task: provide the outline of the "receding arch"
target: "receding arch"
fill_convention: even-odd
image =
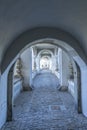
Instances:
[[[4,59],[2,61],[2,74],[8,66],[18,53],[24,48],[29,47],[38,43],[42,44],[43,43],[48,43],[53,44],[60,47],[67,52],[70,57],[77,63],[80,68],[81,76],[81,94],[82,98],[81,96],[82,104],[82,111],[85,116],[87,116],[87,104],[85,98],[86,100],[87,96],[85,89],[87,88],[85,82],[86,84],[86,79],[85,80],[84,76],[86,77],[87,75],[87,70],[86,59],[85,55],[79,45],[79,42],[75,39],[69,34],[69,36],[66,32],[62,33],[61,30],[60,31],[56,30],[53,28],[51,28],[51,31],[49,27],[48,30],[50,31],[44,32],[48,29],[47,28],[43,28],[42,27],[43,33],[39,33],[42,31],[38,30],[42,28],[37,28],[36,30],[31,30],[31,34],[30,32],[24,33],[23,38],[22,35],[17,39],[13,42],[6,52],[4,56]],[[28,37],[31,36],[33,37]],[[36,32],[36,36],[35,34]],[[20,45],[21,43],[21,47]],[[31,35],[28,35],[29,34]],[[41,35],[38,35],[39,34]]]
[[[20,51],[20,50],[30,43],[36,40],[48,38],[58,39],[65,42],[73,48],[74,48],[79,55],[85,62],[86,64],[87,62],[86,57],[81,46],[80,45],[79,41],[69,33],[64,31],[64,30],[58,28],[48,27],[40,27],[32,29],[31,29],[21,34],[12,42],[6,51],[3,57],[1,64],[1,73],[3,73],[7,67],[11,62],[14,57],[15,59],[15,57]],[[52,40],[51,41],[52,43]]]
[[[82,97],[81,92],[81,71],[79,65],[75,62],[77,70],[77,85],[78,97],[77,95],[78,99],[77,98],[78,105],[77,103],[78,107],[78,112],[81,113],[82,111],[82,102],[81,95]]]
[[[52,51],[51,51],[47,49],[44,49],[40,51],[38,55],[38,56],[42,54],[44,52],[49,52],[49,55],[50,53],[53,57],[53,55]]]
[[[13,112],[12,112],[12,109],[13,109],[13,104],[12,104],[12,93],[13,93],[13,70],[14,70],[14,65],[15,63],[13,63],[10,67],[9,71],[8,71],[8,79],[7,79],[7,121],[12,121],[13,118]],[[79,89],[79,91],[78,92],[80,91],[80,93],[78,93],[78,99],[77,99],[78,100],[77,102],[79,103],[77,104],[77,111],[78,111],[78,113],[81,113],[82,111],[81,111],[81,108],[82,106],[81,106],[81,86],[79,86],[80,87],[80,89],[78,88],[77,89]],[[78,65],[76,62],[74,62],[74,60],[70,57],[73,60],[74,63],[75,63],[78,69],[79,69],[79,73],[80,73],[80,69]],[[80,81],[80,79],[76,79]],[[80,84],[80,85],[82,85]]]

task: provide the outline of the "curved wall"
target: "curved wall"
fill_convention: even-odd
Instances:
[[[38,27],[40,28],[35,28],[27,31],[23,33],[13,41],[13,42],[8,48],[5,54],[4,55],[1,65],[1,73],[3,73],[12,60],[21,50],[22,49],[27,45],[32,42],[36,40],[42,39],[49,38],[57,39],[65,42],[73,48],[74,48],[81,58],[87,63],[86,57],[81,47],[80,46],[79,42],[71,35],[68,33],[60,29],[47,27]],[[53,45],[52,39],[51,42]]]

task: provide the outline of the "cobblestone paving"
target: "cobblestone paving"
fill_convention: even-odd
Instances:
[[[57,87],[49,85],[47,87],[43,85],[38,87],[37,87],[31,92],[22,92],[18,98],[15,102],[15,105],[13,110],[14,114],[14,119],[12,122],[8,122],[3,126],[1,130],[87,130],[87,118],[85,118],[82,114],[78,114],[75,107],[73,98],[72,97],[68,92],[60,92],[55,88]],[[38,78],[41,80],[39,76]],[[49,75],[48,78],[50,78]],[[43,82],[42,84],[44,84]]]

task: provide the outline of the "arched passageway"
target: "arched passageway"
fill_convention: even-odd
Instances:
[[[38,43],[41,44],[44,42],[44,43],[48,43],[46,42],[59,46],[60,47],[65,51],[66,51],[73,61],[74,61],[78,64],[80,68],[78,72],[80,72],[81,76],[81,80],[78,76],[78,80],[82,81],[81,82],[81,86],[79,85],[80,86],[80,90],[76,92],[82,91],[81,92],[79,95],[78,93],[79,97],[76,106],[77,104],[80,105],[80,112],[81,112],[81,108],[82,106],[82,111],[85,116],[86,116],[86,111],[87,113],[86,108],[85,100],[86,94],[87,93],[83,93],[85,89],[85,84],[82,83],[85,82],[85,79],[83,79],[83,76],[86,75],[86,71],[84,74],[84,69],[86,68],[86,64],[85,63],[78,54],[75,50],[75,49],[70,46],[68,46],[68,44],[62,41],[55,39],[48,38],[44,39],[41,39],[29,44],[30,45],[26,47],[31,47],[29,46],[34,45]],[[57,107],[55,105],[54,108],[56,107],[58,110],[58,108],[59,107],[59,109],[63,109],[60,107],[62,106],[57,106]],[[81,118],[83,118],[85,120],[83,116],[81,114]],[[80,104],[78,103],[79,99],[80,99]],[[65,109],[67,108],[64,108],[64,105],[63,108]],[[12,65],[14,63],[13,61]],[[8,70],[7,74],[9,72]],[[12,101],[11,98],[10,101]],[[30,52],[29,54],[31,54]],[[82,100],[82,104],[81,102]],[[8,93],[9,95],[9,92]],[[79,109],[79,106],[78,107]]]
[[[40,87],[39,88],[38,90],[40,90],[36,92],[40,93],[38,92],[41,91],[45,92],[43,90],[45,89],[46,92],[46,90],[49,91],[49,94],[52,90],[55,94],[55,90],[58,91],[57,88],[59,86],[59,82],[57,77],[53,75],[50,71],[46,70],[47,71],[43,70],[42,71],[41,70],[35,78],[34,77],[34,82],[33,86],[36,88]],[[77,101],[78,103],[78,108],[78,112],[81,112],[80,108],[81,109],[80,107],[82,106],[79,107],[79,102],[78,102],[79,100]],[[57,105],[58,106],[55,106],[57,104],[57,101],[56,103],[54,102],[53,104],[56,104],[54,105],[54,107],[60,107],[61,108],[61,106],[60,106]],[[10,122],[12,119],[12,112],[10,116]],[[80,101],[81,103],[81,97],[80,96],[82,95],[79,96]],[[11,103],[11,110],[13,106]],[[64,109],[66,109],[65,106],[63,106],[62,107],[64,107]],[[10,99],[12,99],[11,95],[10,98]],[[10,73],[11,71],[9,71],[9,75]],[[12,70],[12,68],[10,69]],[[53,96],[52,98],[54,98]],[[10,101],[13,102],[11,100]],[[10,91],[9,92],[10,94]],[[49,106],[50,108],[50,105]],[[15,113],[14,114],[15,116]],[[16,118],[17,120],[17,117]]]

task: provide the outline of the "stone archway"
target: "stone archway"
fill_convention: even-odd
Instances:
[[[24,33],[17,38],[13,43],[13,44],[10,45],[3,58],[3,60],[1,66],[2,73],[4,73],[4,72],[8,66],[15,57],[21,50],[22,49],[27,45],[27,46],[29,45],[30,46],[35,44],[39,42],[40,43],[44,43],[42,42],[49,43],[50,43],[58,46],[65,50],[72,58],[79,66],[81,71],[81,94],[82,98],[81,96],[82,102],[82,111],[85,116],[87,116],[87,105],[86,101],[87,95],[86,90],[87,92],[86,88],[87,90],[86,83],[87,81],[85,77],[87,77],[87,67],[86,63],[87,63],[86,57],[83,51],[79,45],[79,42],[73,37],[69,34],[59,29],[60,30],[58,30],[54,28],[37,28],[37,29],[26,31],[28,32]],[[14,48],[14,52],[13,54],[13,50]],[[21,47],[20,45],[21,43]]]
[[[42,40],[35,41],[33,44],[33,45],[38,43],[39,42],[40,43],[44,41],[45,42],[48,40],[50,43],[51,40],[55,40],[54,41],[53,43],[57,46],[62,47],[60,48],[64,49],[65,53],[66,51],[72,59],[72,60],[76,62],[77,65],[79,65],[80,58],[79,61],[78,58],[79,57],[77,53],[76,53],[74,49],[69,46],[69,48],[66,47],[68,46],[67,43],[65,43],[61,41],[55,39],[40,39]],[[79,99],[77,103],[77,109],[80,114],[81,110],[81,106],[82,108],[81,103],[81,85],[80,88],[78,92],[79,93],[77,98]],[[82,81],[81,80],[78,76],[78,83]],[[78,69],[78,75],[80,73],[81,76],[80,70],[79,72],[79,67]],[[66,46],[65,48],[63,44],[66,44]],[[62,45],[60,44],[63,43]],[[57,42],[59,41],[59,43]],[[76,61],[78,60],[78,62]],[[8,77],[10,77],[9,75]],[[80,94],[79,92],[80,90]],[[31,43],[31,45],[32,45],[32,44]],[[30,47],[30,46],[29,45],[29,47]],[[76,58],[77,58],[77,59],[76,60]],[[10,75],[11,75],[11,74],[10,73]]]

